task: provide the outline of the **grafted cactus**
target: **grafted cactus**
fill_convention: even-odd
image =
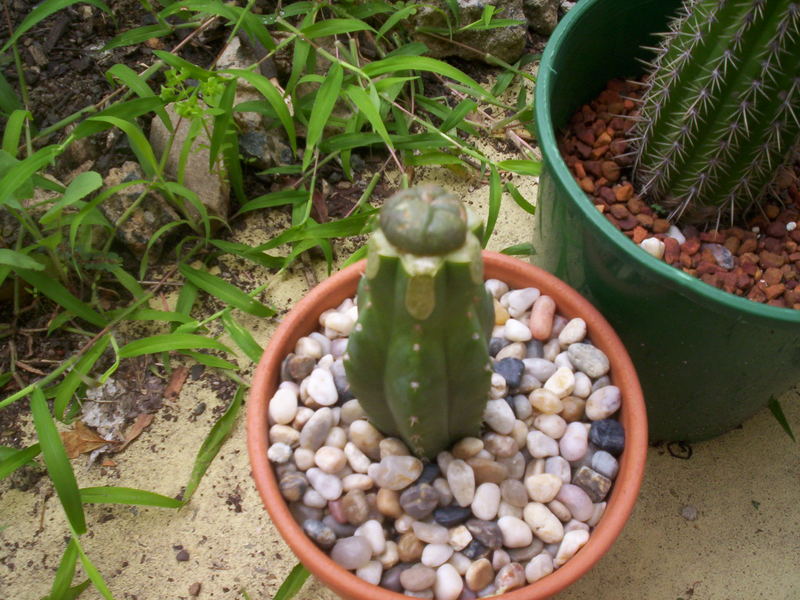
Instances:
[[[643,100],[640,123],[632,129],[638,148],[634,177],[642,190],[673,211],[673,216],[695,222],[740,211],[761,199],[781,165],[790,161],[800,145],[800,2],[788,0],[685,0],[681,14],[675,19],[658,50]]]
[[[380,213],[380,227],[369,242],[367,267],[358,289],[359,319],[349,339],[345,367],[351,388],[374,425],[384,433],[402,438],[416,455],[431,458],[458,438],[478,434],[492,374],[487,345],[494,319],[491,296],[484,290],[481,247],[475,233],[479,222],[456,197],[433,185],[400,191],[388,200]]]

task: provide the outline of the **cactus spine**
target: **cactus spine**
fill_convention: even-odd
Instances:
[[[671,217],[700,221],[746,209],[762,198],[779,166],[790,161],[800,144],[800,3],[788,0],[686,0],[681,14],[673,22],[655,56],[637,127],[632,128],[638,152],[634,172],[640,189],[673,211]]]
[[[416,455],[431,458],[457,439],[478,433],[488,395],[492,371],[487,342],[494,322],[493,303],[483,285],[481,247],[474,231],[479,223],[458,199],[433,185],[398,192],[385,203],[380,215],[380,228],[369,241],[366,274],[359,283],[358,298],[359,317],[348,343],[345,368],[352,389],[372,423],[385,434],[402,438]]]

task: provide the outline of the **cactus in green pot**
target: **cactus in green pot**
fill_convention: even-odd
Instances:
[[[633,175],[642,192],[671,210],[673,217],[695,222],[735,215],[762,199],[780,166],[791,161],[800,146],[800,3],[789,0],[687,0],[656,53],[642,100],[641,119],[631,131],[638,150]]]
[[[345,366],[351,389],[374,425],[385,434],[401,438],[417,456],[431,458],[457,440],[478,433],[490,386],[492,369],[487,346],[494,320],[493,300],[484,287],[480,242],[476,235],[481,222],[454,196],[435,186],[422,186],[398,192],[387,200],[380,214],[380,226],[369,242],[366,272],[358,287],[358,321],[349,338]]]

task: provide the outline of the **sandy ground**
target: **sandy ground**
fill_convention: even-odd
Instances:
[[[710,442],[695,445],[690,460],[675,458],[663,447],[650,449],[646,479],[638,506],[621,538],[596,568],[558,598],[608,600],[659,600],[800,599],[799,538],[800,447],[789,440],[766,409],[739,429]],[[135,600],[190,599],[190,586],[200,583],[200,599],[239,599],[247,592],[252,599],[270,599],[296,561],[267,518],[250,477],[242,415],[232,435],[208,471],[191,503],[181,510],[96,505],[86,507],[91,532],[83,538],[86,551],[103,574],[117,599]],[[226,401],[221,398],[210,373],[188,379],[180,395],[126,451],[114,456],[117,467],[87,467],[83,457],[73,462],[81,486],[116,485],[144,488],[173,497],[187,481],[197,449]],[[0,599],[35,600],[46,595],[65,545],[66,524],[47,478],[26,492],[0,486]],[[529,240],[533,220],[506,196],[491,247],[497,249]],[[308,290],[308,275],[299,268],[272,284],[267,301],[283,310]],[[426,176],[455,189],[481,211],[488,192],[451,174],[430,171]],[[266,344],[277,320],[261,320],[240,315],[259,343]],[[256,216],[238,238],[253,244],[268,236],[269,225]],[[796,390],[780,398],[791,423],[800,432],[800,399]],[[334,600],[335,596],[311,578],[298,596],[304,600]],[[535,196],[533,178],[516,178],[521,191],[531,201]],[[247,277],[256,285],[266,276],[250,268]],[[321,281],[326,275],[322,263],[309,265]],[[207,404],[205,412],[195,419],[193,412],[201,401]],[[189,552],[186,562],[175,559],[181,548]],[[101,598],[92,588],[80,598]],[[253,369],[247,365],[241,375],[248,379]]]

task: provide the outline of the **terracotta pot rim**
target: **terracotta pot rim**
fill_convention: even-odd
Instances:
[[[632,363],[618,336],[595,308],[571,287],[539,268],[506,255],[484,251],[484,264],[488,277],[504,279],[513,287],[533,286],[555,298],[559,313],[569,318],[580,316],[586,321],[592,341],[607,354],[611,362],[613,383],[622,389],[624,401],[620,417],[626,432],[626,447],[620,459],[620,468],[604,514],[586,545],[564,566],[539,581],[496,597],[500,600],[533,600],[546,598],[565,588],[591,569],[608,550],[621,531],[632,511],[643,477],[647,446],[647,423],[643,395]],[[265,507],[282,536],[305,566],[338,595],[356,600],[407,600],[407,596],[367,583],[336,564],[306,536],[291,514],[279,491],[273,470],[267,458],[268,440],[267,404],[277,385],[281,363],[298,338],[316,329],[319,314],[325,309],[337,306],[343,299],[354,295],[357,282],[364,270],[364,260],[344,269],[315,287],[284,317],[263,354],[254,376],[248,401],[247,420],[248,449],[253,477]]]

